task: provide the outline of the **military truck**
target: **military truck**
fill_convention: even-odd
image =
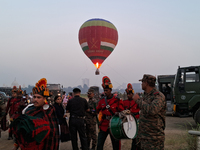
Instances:
[[[157,75],[157,80],[159,92],[160,90],[165,96],[166,101],[167,105],[167,110],[165,111],[169,112],[172,112],[173,110],[173,103],[174,105],[173,99],[173,95],[172,88],[174,84],[175,75],[159,75],[158,77]]]
[[[200,76],[199,72],[200,70],[200,66],[190,66],[188,67],[178,67],[177,72],[174,79],[174,84],[170,87],[172,87],[173,98],[172,96],[173,110],[174,114],[178,114],[180,116],[188,115],[191,113],[196,123],[200,123]],[[158,83],[159,85],[159,80]]]
[[[62,92],[62,89],[60,84],[47,84],[47,88],[48,88],[50,93],[52,96],[48,98],[48,101],[52,104],[53,104],[55,96],[61,96]]]

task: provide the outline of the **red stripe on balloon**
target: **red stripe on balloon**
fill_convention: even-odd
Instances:
[[[98,42],[99,44],[101,40],[102,42],[102,38],[104,42],[106,38],[108,41],[106,42],[112,42],[112,44],[116,45],[118,40],[118,35],[117,31],[111,28],[106,27],[102,26],[89,26],[81,29],[80,28],[79,35],[79,41],[81,41],[84,39],[87,39],[87,42],[92,42],[90,41],[98,40]],[[79,43],[82,44],[81,42]]]

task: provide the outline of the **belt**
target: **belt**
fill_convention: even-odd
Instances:
[[[76,116],[73,115],[69,117],[75,118],[84,119],[86,117],[84,116]]]
[[[103,115],[102,119],[110,120],[112,117],[113,116],[109,116]]]

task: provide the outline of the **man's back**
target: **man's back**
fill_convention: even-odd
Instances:
[[[68,106],[67,104],[66,110],[69,110],[71,116],[74,115],[74,116],[78,116],[82,117],[85,116],[85,112],[88,108],[88,105],[86,99],[82,98],[78,96],[75,96],[75,97],[71,99],[68,101]]]

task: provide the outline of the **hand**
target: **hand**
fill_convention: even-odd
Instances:
[[[66,113],[63,117],[63,118],[67,117],[67,115]]]
[[[137,94],[134,94],[133,99],[135,101],[141,97]]]

